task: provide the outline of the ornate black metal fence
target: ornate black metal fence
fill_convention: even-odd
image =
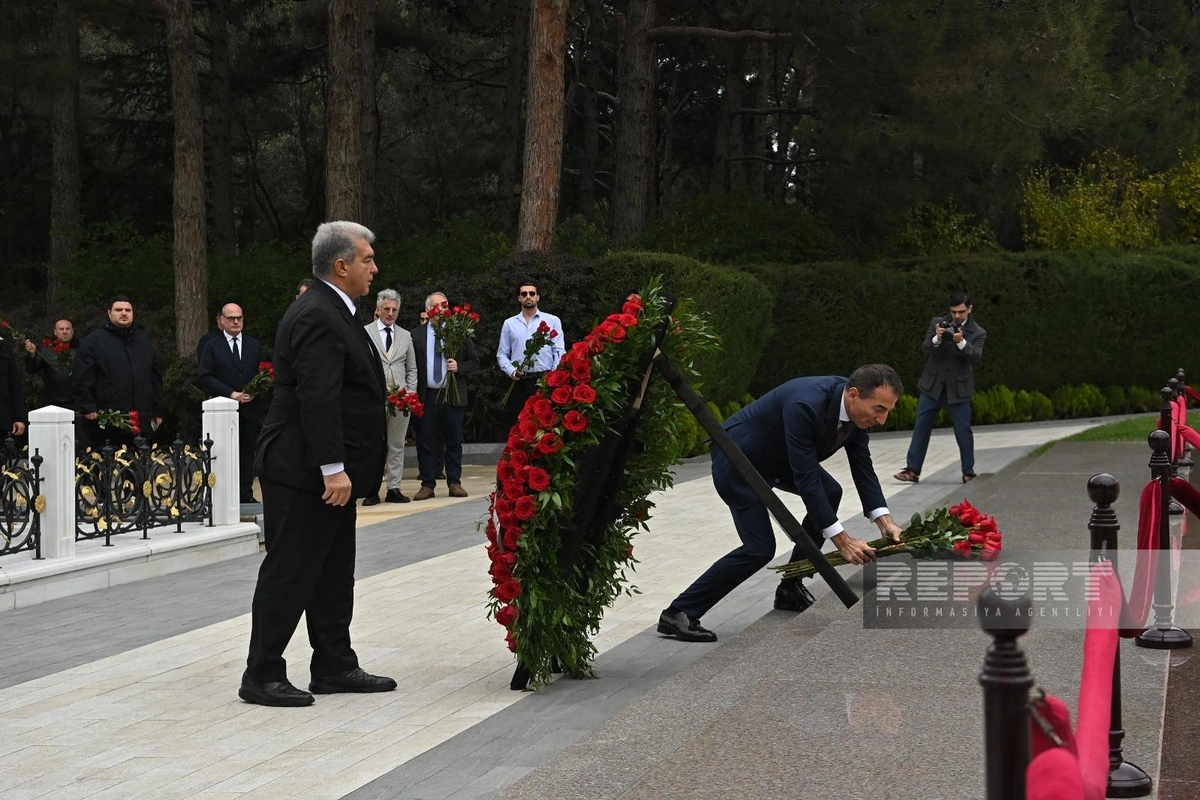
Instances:
[[[0,556],[32,549],[35,558],[41,559],[41,514],[45,509],[46,500],[40,493],[41,479],[40,470],[43,460],[36,448],[32,457],[28,457],[25,451],[18,451],[14,439],[8,436],[3,445],[2,468],[0,472]]]
[[[104,538],[106,547],[111,545],[111,536],[132,531],[141,531],[143,539],[148,539],[149,529],[174,525],[179,532],[184,522],[205,522],[212,527],[212,489],[217,478],[212,471],[212,439],[207,437],[198,449],[185,444],[178,436],[169,447],[150,446],[142,437],[135,438],[132,447],[113,448],[110,444],[97,451],[88,451],[76,461],[76,540]]]

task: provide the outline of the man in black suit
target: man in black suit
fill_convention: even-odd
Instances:
[[[258,399],[241,390],[256,375],[259,363],[266,359],[259,340],[244,334],[244,316],[242,308],[236,304],[230,303],[222,307],[219,317],[220,333],[202,338],[199,357],[199,375],[201,386],[209,396],[231,398],[239,403],[239,431],[240,503],[258,503],[253,494],[254,464],[254,449],[259,430],[261,404]]]
[[[71,364],[79,343],[75,337],[73,324],[70,319],[60,318],[54,324],[54,339],[49,347],[45,344],[37,345],[31,340],[24,341],[24,348],[26,353],[25,370],[28,375],[41,375],[43,383],[43,399],[45,404],[73,410],[75,405],[71,379]],[[62,356],[58,355],[54,348],[63,346],[67,348],[66,354]]]
[[[378,494],[386,453],[385,384],[379,359],[361,325],[355,320],[355,301],[368,293],[376,270],[371,231],[356,223],[340,221],[321,224],[312,243],[313,286],[292,304],[279,324],[276,337],[274,397],[259,439],[254,463],[263,495],[266,555],[261,566],[252,606],[252,628],[248,659],[238,696],[248,702],[274,706],[311,705],[314,697],[289,683],[283,653],[303,613],[312,647],[310,693],[379,692],[396,689],[396,681],[362,671],[350,642],[354,579],[356,499]]]
[[[932,429],[940,409],[945,406],[951,419],[960,453],[962,483],[975,479],[971,405],[975,389],[973,366],[981,362],[987,333],[972,317],[973,307],[967,292],[954,292],[949,299],[949,317],[935,317],[930,324],[921,346],[928,359],[918,384],[920,393],[912,437],[907,455],[905,468],[894,476],[898,481],[917,483],[927,451]]]
[[[892,367],[875,364],[858,368],[847,378],[832,376],[795,378],[772,390],[727,419],[723,427],[770,486],[801,496],[808,514],[802,521],[803,530],[819,548],[829,538],[851,565],[874,559],[874,551],[867,543],[846,533],[837,516],[843,488],[820,464],[844,447],[865,515],[877,525],[881,533],[897,540],[901,532],[890,515],[871,461],[867,428],[884,423],[904,388]],[[719,496],[729,507],[742,545],[721,558],[665,609],[660,617],[658,632],[685,641],[715,642],[716,635],[698,624],[701,617],[727,594],[773,559],[776,541],[767,507],[719,448],[712,447],[713,480]],[[801,612],[814,601],[799,579],[784,580],[776,591],[775,609]],[[793,561],[804,557],[798,546],[793,552]]]
[[[452,497],[468,497],[461,484],[463,424],[468,397],[468,376],[478,370],[480,365],[477,348],[473,341],[467,340],[458,359],[448,359],[438,353],[432,325],[424,323],[411,330],[418,373],[418,395],[425,407],[424,415],[418,419],[417,436],[418,465],[421,487],[413,497],[414,502],[434,498],[437,478],[436,463],[437,459],[436,446],[439,435],[445,442],[445,466],[448,494]],[[449,308],[445,294],[438,292],[429,295],[424,303],[427,311],[435,306]],[[458,397],[454,397],[447,386],[450,373],[457,374]]]
[[[24,435],[26,429],[27,411],[23,386],[16,365],[16,354],[13,348],[13,343],[6,337],[0,340],[0,446],[9,435],[16,439]]]

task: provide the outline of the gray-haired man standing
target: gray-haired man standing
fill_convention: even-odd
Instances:
[[[411,334],[397,324],[400,308],[400,295],[393,289],[384,289],[377,294],[376,320],[365,327],[379,355],[388,392],[402,387],[411,393],[417,392],[418,378],[415,351]],[[388,451],[387,462],[387,491],[384,499],[388,502],[408,503],[411,499],[401,492],[401,483],[404,466],[405,441],[410,420],[406,414],[389,412],[387,424]],[[377,494],[364,499],[364,506],[375,506],[380,500]]]

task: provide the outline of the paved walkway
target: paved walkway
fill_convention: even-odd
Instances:
[[[367,509],[359,535],[357,605],[352,637],[364,667],[399,680],[399,691],[380,695],[322,697],[308,709],[269,709],[243,703],[235,697],[249,633],[249,604],[259,556],[0,613],[0,784],[3,798],[248,797],[486,797],[508,788],[521,797],[561,797],[562,793],[538,794],[535,774],[576,741],[598,734],[621,715],[638,714],[644,699],[694,666],[711,674],[702,689],[690,692],[697,704],[718,704],[738,694],[721,668],[739,658],[738,637],[760,623],[771,627],[782,615],[769,613],[774,574],[760,573],[705,617],[723,638],[718,648],[681,644],[652,634],[658,613],[676,593],[736,542],[727,512],[711,488],[706,459],[681,467],[675,488],[659,496],[649,532],[638,537],[636,582],[643,593],[620,599],[607,615],[597,640],[599,681],[559,681],[537,695],[508,690],[513,664],[498,626],[484,618],[488,566],[476,522],[485,513],[486,470],[465,483],[473,498]],[[953,436],[941,431],[933,439],[922,483],[913,487],[883,480],[894,512],[902,516],[962,493]],[[1083,421],[1054,425],[1006,426],[976,429],[979,472],[996,474],[1034,446],[1095,424]],[[801,615],[800,636],[824,637],[822,650],[836,641],[821,621],[861,627],[861,616],[841,616],[834,598]],[[903,465],[906,434],[873,436],[876,467],[886,477]],[[307,645],[301,635],[287,652],[294,683],[306,682]],[[833,459],[831,472],[848,487],[847,509],[854,495],[843,459]],[[859,516],[848,526],[862,536],[874,528]],[[901,668],[908,654],[900,650],[880,658]],[[952,757],[977,764],[973,748]],[[977,634],[969,646],[977,662],[981,648]],[[967,488],[987,487],[986,477]],[[796,497],[788,505],[803,514]]]

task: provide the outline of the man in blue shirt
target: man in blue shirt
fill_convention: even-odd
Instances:
[[[528,398],[536,393],[538,380],[542,374],[556,368],[565,351],[565,338],[559,318],[538,309],[540,297],[537,287],[532,281],[526,281],[519,286],[517,299],[522,311],[504,321],[500,335],[497,359],[500,367],[515,384],[506,405],[506,429],[515,424],[518,415]],[[532,368],[522,370],[516,366],[524,362],[526,344],[544,321],[557,335],[535,355]]]

